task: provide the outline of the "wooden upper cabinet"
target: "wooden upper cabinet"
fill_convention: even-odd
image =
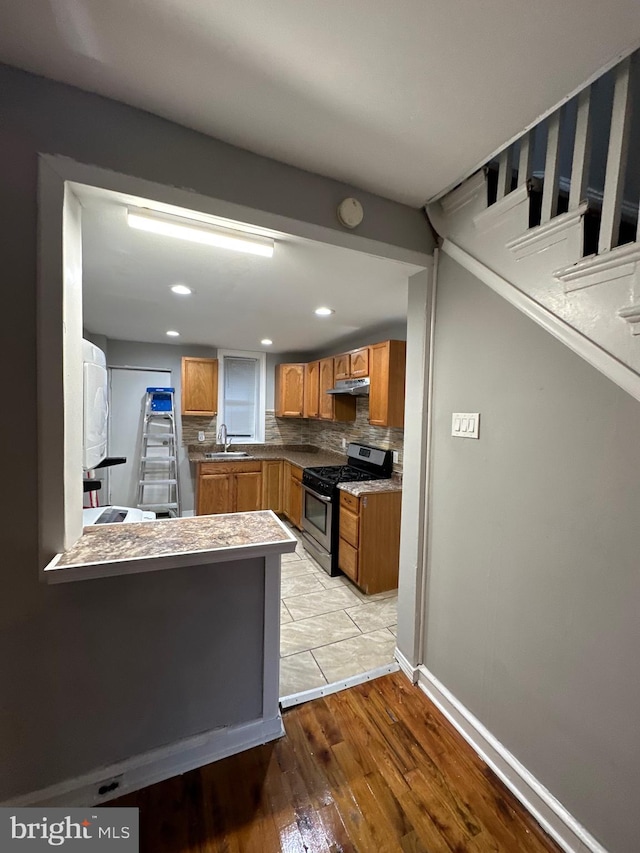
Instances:
[[[217,415],[218,391],[218,360],[210,358],[183,357],[181,375],[182,386],[181,391],[181,411],[183,415],[213,416]]]
[[[373,345],[369,348],[370,365],[369,421],[371,425],[404,428],[404,421],[406,353],[406,341],[387,341]]]
[[[369,347],[364,347],[350,352],[350,377],[353,378],[369,377]]]
[[[306,364],[305,370],[304,391],[304,418],[319,418],[319,375],[320,365],[319,360]]]
[[[349,353],[345,353],[334,357],[334,380],[365,377],[369,375],[369,347],[362,347]]]
[[[348,353],[334,356],[334,380],[350,379],[350,357]]]
[[[302,418],[304,414],[304,385],[306,364],[301,363],[281,364],[277,365],[275,377],[275,417],[289,417]]]
[[[324,358],[319,363],[319,418],[333,421],[334,415],[334,396],[325,393],[334,386],[334,358]]]

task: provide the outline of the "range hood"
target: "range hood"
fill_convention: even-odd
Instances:
[[[370,391],[370,378],[366,378],[338,380],[335,383],[335,387],[325,392],[333,395],[341,394],[355,396],[368,396]]]

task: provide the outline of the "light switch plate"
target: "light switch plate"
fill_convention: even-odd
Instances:
[[[452,436],[457,437],[472,438],[479,439],[479,427],[480,413],[452,413],[452,425],[451,432]]]

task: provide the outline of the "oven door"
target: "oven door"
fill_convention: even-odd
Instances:
[[[303,530],[310,536],[330,555],[331,549],[331,531],[333,508],[331,498],[320,495],[307,486],[303,486],[303,500],[302,523]]]

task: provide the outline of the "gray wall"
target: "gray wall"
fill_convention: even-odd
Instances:
[[[427,632],[424,658],[427,666],[549,790],[612,852],[633,853],[638,849],[640,772],[638,740],[640,618],[640,524],[640,444],[638,440],[639,404],[444,255],[439,270],[436,324],[432,518]],[[450,436],[452,411],[481,411],[480,440],[455,439]]]
[[[312,361],[316,359],[337,355],[349,350],[387,340],[406,340],[407,334],[407,325],[406,320],[387,323],[359,331],[353,334],[339,339],[329,346],[311,353],[304,354],[299,360],[304,361]]]
[[[0,348],[6,365],[4,393],[14,416],[1,419],[5,487],[0,496],[0,572],[2,576],[0,680],[4,686],[0,717],[0,765],[3,769],[0,797],[14,796],[87,770],[98,760],[106,763],[215,725],[253,717],[260,684],[256,674],[257,647],[236,646],[236,628],[222,617],[235,611],[232,599],[218,590],[219,571],[200,582],[193,574],[194,601],[190,575],[150,575],[51,588],[39,583],[37,562],[36,301],[38,152],[68,155],[76,160],[338,229],[334,211],[339,200],[356,192],[354,188],[242,151],[147,113],[0,65],[0,240],[5,298]],[[429,251],[433,244],[421,212],[357,190],[367,212],[359,233],[380,242]],[[214,677],[203,677],[209,663],[223,650],[229,657],[229,668],[214,669]],[[190,658],[202,677],[181,679]],[[160,644],[162,655],[144,639],[145,631]],[[180,642],[173,647],[163,640],[164,633]],[[142,723],[158,713],[158,718],[147,729]],[[153,690],[139,690],[149,677]]]

